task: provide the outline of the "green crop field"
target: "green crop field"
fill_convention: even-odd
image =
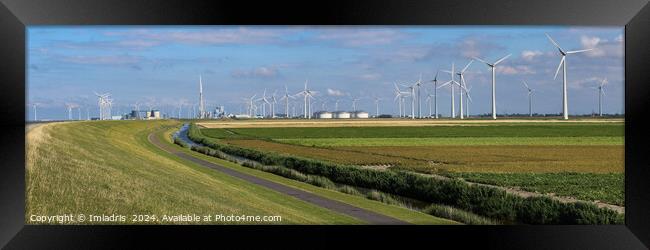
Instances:
[[[498,125],[482,125],[444,126],[421,126],[417,127],[409,126],[380,127],[299,127],[265,128],[256,128],[202,129],[204,135],[219,138],[225,138],[246,136],[258,138],[284,139],[323,138],[419,138],[442,137],[567,137],[624,137],[624,128],[623,123],[555,123],[518,124],[498,123]]]
[[[542,193],[553,193],[557,195],[573,197],[584,200],[599,200],[611,204],[624,206],[624,173],[609,173],[605,174],[587,173],[573,173],[561,172],[559,173],[448,173],[447,175],[451,177],[460,177],[472,181],[501,186],[516,187],[528,191],[532,191]]]
[[[291,139],[273,139],[280,142],[307,146],[330,147],[361,146],[427,146],[450,145],[549,145],[624,145],[624,138],[621,136],[609,136],[593,137],[586,136],[582,137],[441,137],[419,138],[313,138]]]
[[[179,123],[172,121],[91,121],[48,124],[33,128],[27,133],[26,182],[26,207],[25,220],[27,224],[41,224],[30,220],[30,215],[91,214],[121,214],[129,217],[134,214],[151,215],[174,215],[191,213],[200,215],[215,214],[278,215],[282,216],[281,224],[359,224],[363,222],[356,219],[247,182],[207,168],[199,166],[158,149],[147,140],[148,134],[165,127],[168,135]],[[239,168],[271,180],[322,195],[326,197],[362,207],[383,214],[400,218],[413,223],[436,224],[448,224],[453,222],[410,210],[354,196],[314,187],[300,187],[305,183],[295,183],[288,179],[230,164],[230,168]],[[165,222],[157,221],[150,224],[194,224],[197,222]],[[103,224],[99,222],[85,222],[89,224]],[[126,224],[133,223],[127,220]]]
[[[518,187],[525,190],[569,196],[589,200],[599,200],[619,205],[623,204],[624,142],[624,126],[623,122],[607,123],[581,123],[577,122],[559,123],[509,123],[451,126],[352,127],[218,128],[202,129],[203,134],[237,146],[334,162],[339,164],[372,166],[389,166],[394,169],[410,170],[425,173],[434,173],[464,178],[473,181],[510,187]],[[580,179],[601,184],[584,186]]]

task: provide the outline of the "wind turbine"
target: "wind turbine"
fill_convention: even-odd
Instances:
[[[460,83],[456,82],[454,77],[455,67],[454,63],[452,63],[452,67],[450,71],[445,70],[444,72],[450,73],[451,79],[451,80],[444,83],[440,86],[437,88],[441,88],[447,85],[450,85],[451,97],[451,118],[455,118],[456,116],[455,110],[454,91],[454,84],[459,85],[460,87]]]
[[[599,116],[602,117],[602,97],[606,96],[603,88],[606,83],[607,83],[607,79],[605,77],[601,82],[596,88],[598,91],[599,98],[598,99],[598,103],[599,107],[598,108],[599,112]]]
[[[200,119],[205,118],[205,109],[203,97],[202,78],[201,74],[200,76],[199,83],[199,113],[198,118]],[[194,104],[193,106],[193,112],[194,110]],[[194,117],[196,117],[195,115]]]
[[[431,102],[435,97],[435,95],[432,95],[425,87],[426,97],[425,101],[427,102],[429,111],[429,117],[432,117],[432,104]],[[432,98],[433,96],[434,98]]]
[[[37,106],[40,104],[36,103],[32,103],[33,110],[34,116],[33,114],[34,118],[34,121],[37,121],[37,112],[36,114]]]
[[[352,100],[352,104],[353,112],[356,112],[357,110],[357,105],[356,107],[357,102],[361,99],[359,98],[353,98]]]
[[[466,104],[465,113],[466,111],[466,117],[469,118],[470,116],[469,107],[469,103],[473,103],[473,102],[469,93],[470,93],[472,88],[471,87],[469,88],[465,88]]]
[[[271,105],[270,103],[271,109],[271,118],[275,118],[275,105],[277,102],[276,96],[277,92],[277,89],[276,92],[275,90],[271,96]]]
[[[336,99],[335,102],[335,110],[333,111],[338,111],[338,107],[340,99]]]
[[[464,119],[463,108],[463,89],[466,89],[466,85],[464,79],[464,73],[473,62],[473,60],[471,60],[461,71],[456,73],[459,77],[460,82],[459,89],[459,106],[460,110],[459,115],[460,113],[460,119]]]
[[[411,114],[411,118],[414,119],[415,119],[415,100],[416,96],[415,92],[416,84],[410,86],[402,84],[402,86],[407,87],[409,90],[410,88],[410,94],[412,102],[411,103],[411,110],[412,110]]]
[[[72,105],[71,103],[67,103],[65,104],[66,108],[66,109],[68,113],[68,120],[72,120],[71,109],[72,111]]]
[[[422,84],[422,74],[421,72],[418,81],[413,86],[417,88],[417,98],[418,116],[420,118],[422,118],[421,111],[421,93],[420,89]]]
[[[263,102],[262,107],[263,113],[263,117],[267,117],[266,106],[267,104],[269,107],[269,109],[273,109],[271,108],[272,104],[266,97],[266,89],[264,89],[263,95],[261,99],[258,100],[264,101]],[[271,111],[273,110],[269,110]]]
[[[284,96],[281,97],[280,100],[284,100],[285,102],[285,110],[286,118],[289,118],[289,98],[294,99],[296,98],[291,95],[289,95],[287,86],[285,84],[285,92]]]
[[[584,52],[592,50],[592,49],[577,50],[571,51],[565,51],[547,34],[545,34],[547,37],[559,51],[561,56],[561,59],[555,74],[554,78],[555,80],[562,66],[563,70],[563,119],[568,121],[568,103],[567,98],[568,100],[567,93],[567,66],[566,57],[568,54],[572,54]]]
[[[309,102],[308,103],[308,98],[314,98],[313,95],[315,92],[308,89],[307,86],[308,81],[307,80],[305,81],[304,90],[296,94],[297,95],[303,95],[304,99],[304,118],[312,119],[311,118],[311,113],[308,114],[308,112],[311,112],[311,106]],[[309,111],[308,109],[309,107]]]
[[[377,97],[375,97],[374,100],[376,107],[376,118],[380,117],[379,116],[379,103],[381,99]]]
[[[532,109],[532,95],[534,90],[530,88],[526,81],[522,81],[522,84],[523,82],[525,88],[526,88],[528,92],[529,106],[529,116],[531,117],[533,116]]]
[[[398,84],[394,84],[395,88],[395,100],[398,101],[399,115],[399,117],[403,117],[405,116],[405,112],[404,97],[409,95],[411,93],[407,92],[401,91],[397,85]]]
[[[486,61],[476,57],[473,58],[484,63],[491,68],[492,76],[492,118],[497,120],[496,115],[496,66],[501,62],[510,56],[512,55],[510,54],[509,54],[492,63],[486,62]]]
[[[252,117],[253,115],[253,111],[255,104],[254,105],[256,94],[255,94],[248,98],[244,98],[246,106],[247,106],[247,110],[249,117]]]
[[[438,116],[437,99],[437,87],[438,89],[437,83],[437,79],[439,71],[436,71],[436,74],[434,78],[431,82],[433,82],[434,90],[433,101],[434,99],[435,120],[436,119],[440,118]],[[430,115],[431,117],[431,114]]]

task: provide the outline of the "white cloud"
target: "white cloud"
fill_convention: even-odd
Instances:
[[[581,42],[582,46],[588,49],[593,49],[590,51],[586,52],[586,55],[590,57],[600,57],[605,55],[605,51],[601,48],[598,47],[599,43],[601,42],[601,38],[593,36],[595,37],[583,36],[585,35],[581,36]]]
[[[340,43],[341,45],[353,47],[373,45],[384,45],[392,43],[399,40],[404,39],[405,35],[404,33],[394,30],[374,29],[337,29],[333,30],[323,30],[320,34],[316,35],[316,39],[334,41]]]
[[[595,37],[583,36],[581,38],[581,44],[586,48],[590,48],[594,49],[585,53],[589,57],[622,57],[623,53],[622,40],[622,35],[615,39],[615,41],[610,41],[594,36]]]
[[[328,88],[327,90],[327,94],[331,96],[345,96],[346,94],[346,93],[340,90]]]
[[[534,59],[535,57],[543,55],[543,52],[539,51],[535,51],[526,50],[522,51],[521,56],[524,60],[529,61],[535,60]]]
[[[362,79],[367,80],[376,80],[380,78],[382,76],[379,74],[374,73],[371,73],[367,74],[363,74],[359,77]]]
[[[236,70],[231,73],[232,76],[238,78],[247,78],[251,77],[258,78],[273,78],[279,76],[279,71],[274,67],[269,67],[263,66],[250,70]]]
[[[109,65],[115,65],[134,64],[139,62],[141,60],[137,57],[131,56],[114,56],[60,56],[58,59],[61,61],[70,63],[83,64]]]
[[[621,34],[615,38],[615,41],[619,42],[623,42],[623,38],[624,39],[622,34]]]
[[[263,43],[276,42],[281,40],[288,32],[294,32],[294,30],[280,31],[273,29],[251,29],[242,27],[240,28],[199,29],[195,30],[171,30],[155,31],[143,29],[113,32],[106,32],[105,35],[129,38],[134,40],[124,40],[125,43],[130,43],[137,46],[147,45],[152,46],[157,45],[163,42],[171,42],[191,44],[240,44]]]
[[[497,66],[496,68],[498,73],[504,74],[507,75],[514,75],[521,74],[519,75],[528,74],[533,74],[536,72],[529,67],[530,66],[525,66],[521,65],[512,67],[513,66],[509,66],[505,65],[503,66]]]

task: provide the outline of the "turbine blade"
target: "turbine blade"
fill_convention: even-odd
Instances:
[[[565,52],[568,54],[572,54],[584,52],[593,50],[593,48],[589,48],[591,49],[587,49],[579,50]]]
[[[438,87],[438,88],[442,88],[443,87],[450,84],[451,83],[453,82],[451,81],[452,80],[448,81],[439,86]]]
[[[473,62],[473,60],[472,60],[459,72],[464,73]]]
[[[546,32],[545,34],[550,41],[559,49],[562,51],[565,51],[558,45],[560,44],[557,44]]]
[[[524,85],[526,89],[530,90],[530,88],[526,82],[527,81],[522,81],[522,82]]]
[[[488,65],[491,66],[491,64],[477,57],[472,57],[475,59]]]
[[[496,61],[493,65],[495,65],[495,66],[504,60],[511,56],[511,54],[509,54]]]
[[[562,58],[559,64],[555,74],[554,78],[555,80],[559,72],[561,67],[565,60],[565,56],[562,56]]]

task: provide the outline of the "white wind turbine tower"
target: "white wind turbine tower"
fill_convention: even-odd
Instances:
[[[268,105],[270,110],[271,108],[271,103],[266,97],[266,90],[265,88],[263,94],[262,98],[258,99],[258,101],[262,101],[262,116],[265,117],[267,116],[266,107],[266,105]]]
[[[489,63],[484,60],[480,59],[481,58],[474,57],[474,59],[478,60],[484,63],[491,68],[492,76],[492,118],[496,120],[496,66],[501,62],[510,56],[512,55],[510,54],[509,54],[492,63]]]
[[[338,111],[338,107],[340,99],[336,99],[335,102],[335,107],[334,111]]]
[[[66,108],[66,109],[68,113],[68,120],[72,120],[72,116],[71,111],[72,113],[73,104],[69,103],[67,103],[65,104]]]
[[[376,118],[380,117],[379,116],[379,103],[381,99],[377,97],[375,97],[374,100],[376,107]]]
[[[598,91],[598,106],[599,116],[602,117],[602,99],[605,95],[604,89],[603,88],[606,83],[607,83],[607,79],[605,77],[601,82],[596,88]]]
[[[435,98],[435,95],[432,95],[425,87],[426,98],[425,100],[427,103],[429,111],[429,117],[432,117],[432,100]],[[432,98],[433,96],[434,98]]]
[[[312,119],[311,118],[311,106],[309,101],[307,100],[310,98],[314,98],[313,95],[314,92],[308,89],[307,86],[307,80],[305,81],[304,90],[296,94],[297,95],[303,95],[304,99],[304,118]]]
[[[437,99],[437,91],[438,85],[437,87],[437,82],[438,72],[440,71],[436,71],[436,74],[434,78],[431,82],[433,82],[434,90],[433,98],[434,102],[434,109],[435,113],[434,117],[437,119],[439,118],[438,116]],[[431,113],[430,111],[430,115],[431,117]]]
[[[106,98],[106,108],[104,109],[106,113],[105,114],[105,118],[109,120],[113,119],[112,118],[112,112],[111,112],[113,104],[113,99],[109,97],[110,98]]]
[[[37,106],[40,104],[36,103],[32,103],[33,111],[34,115],[33,113],[34,121],[37,121]]]
[[[532,109],[532,97],[534,90],[535,89],[531,89],[527,83],[525,82],[527,81],[522,81],[522,84],[523,82],[525,88],[526,88],[528,92],[529,106],[529,116],[531,117],[533,116]]]
[[[409,92],[401,91],[397,85],[398,84],[394,84],[395,90],[395,101],[398,101],[399,115],[399,117],[404,117],[405,115],[405,109],[404,98],[410,94]]]
[[[277,91],[278,90],[274,91],[271,97],[271,118],[275,118],[275,113],[276,113],[275,109],[275,105],[277,102],[276,96],[277,92]]]
[[[565,51],[547,34],[545,34],[547,37],[559,51],[561,56],[560,64],[559,64],[554,77],[555,80],[562,66],[563,70],[563,119],[567,120],[568,118],[567,84],[567,67],[566,56],[569,54],[573,54],[593,50],[591,49],[578,50],[570,51]]]
[[[289,118],[289,98],[294,99],[296,98],[291,95],[289,95],[287,86],[285,84],[285,92],[284,96],[279,99],[285,101],[285,110],[286,118]]]
[[[357,102],[361,99],[359,98],[353,98],[352,100],[352,104],[353,112],[356,112],[357,110],[357,104],[356,106]]]
[[[470,103],[472,103],[472,100],[470,94],[472,88],[470,86],[469,88],[465,88],[466,105],[465,106],[466,117],[468,118],[470,117],[469,104]]]
[[[421,111],[421,90],[420,90],[422,83],[422,74],[421,72],[418,80],[414,85],[417,89],[417,101],[418,117],[421,118],[422,118]]]
[[[407,87],[409,90],[410,88],[411,104],[411,110],[412,110],[411,114],[411,118],[414,119],[415,119],[415,102],[416,96],[415,92],[416,84],[414,84],[410,86],[402,84],[402,86]]]
[[[309,101],[309,108],[308,110],[309,114],[308,118],[309,117],[310,120],[311,118],[312,112],[312,108],[316,103],[318,101],[314,100],[313,101]]]
[[[254,105],[255,99],[254,99],[256,95],[255,93],[253,96],[252,95],[249,99],[245,99],[247,100],[248,112],[249,117],[253,117],[253,111],[255,108],[255,103]]]
[[[443,72],[447,72],[450,73],[451,77],[451,80],[444,83],[440,86],[437,88],[441,88],[447,85],[450,85],[451,97],[451,118],[455,118],[456,117],[455,108],[454,84],[459,85],[460,87],[460,83],[456,82],[455,79],[454,74],[455,66],[453,62],[452,65],[451,71],[444,70],[446,71]]]
[[[200,119],[205,118],[205,106],[203,96],[202,77],[200,74],[199,83],[199,104],[198,102],[199,109],[199,113],[198,118]],[[194,110],[194,104],[193,106],[193,112]],[[196,117],[195,115],[194,117]]]
[[[459,87],[459,111],[460,119],[464,119],[463,100],[463,92],[464,88],[466,91],[466,84],[464,78],[464,73],[473,62],[473,60],[471,60],[461,71],[456,73],[459,77],[460,82]]]

